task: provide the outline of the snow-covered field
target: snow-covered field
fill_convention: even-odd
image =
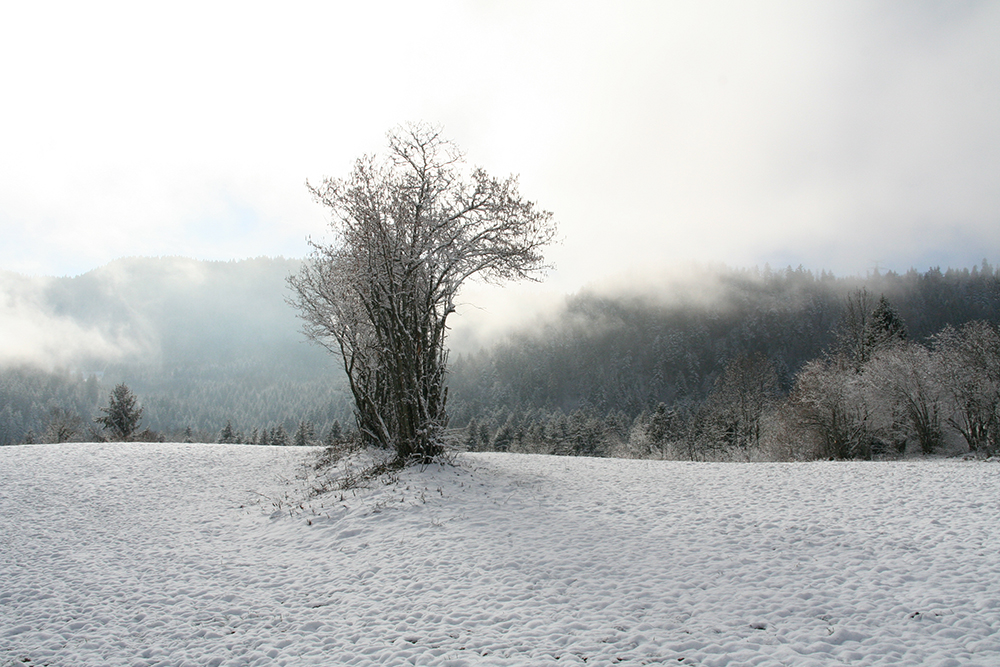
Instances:
[[[405,471],[396,484],[303,503],[305,482],[295,477],[313,450],[217,445],[70,445],[0,448],[0,665],[489,665],[1000,665],[1000,464],[995,462],[929,461],[885,463],[707,464],[486,454],[460,454],[455,464]]]

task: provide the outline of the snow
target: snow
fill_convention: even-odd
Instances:
[[[881,463],[720,464],[549,457],[505,454],[462,454],[451,464],[404,471],[394,483],[309,499],[303,469],[316,450],[228,445],[65,444],[0,448],[0,665],[553,665],[1000,665],[1000,464],[988,461],[933,460]]]

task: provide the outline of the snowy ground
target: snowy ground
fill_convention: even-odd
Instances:
[[[397,484],[290,506],[305,495],[298,467],[313,452],[290,448],[170,444],[29,446],[0,448],[0,666],[80,665],[550,665],[1000,665],[1000,463],[937,461],[889,463],[697,464],[485,454],[461,455],[454,465],[406,471]]]

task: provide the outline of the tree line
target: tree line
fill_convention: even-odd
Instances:
[[[721,272],[715,300],[664,306],[649,297],[578,294],[541,330],[517,332],[478,354],[458,356],[448,374],[451,420],[444,437],[471,450],[508,450],[580,455],[726,459],[866,458],[900,455],[901,451],[996,451],[997,426],[991,388],[996,387],[996,327],[1000,319],[1000,274],[986,263],[973,269],[879,274],[862,279],[815,275],[803,269]],[[322,368],[314,377],[271,379],[256,364],[249,366],[232,363],[166,373],[148,367],[110,366],[103,377],[65,370],[45,371],[29,367],[0,368],[0,444],[89,440],[107,436],[94,426],[115,385],[127,382],[144,409],[142,428],[166,440],[284,445],[332,443],[353,431],[352,402],[341,377]]]
[[[986,454],[997,451],[996,370],[1000,365],[995,329],[1000,318],[1000,275],[985,262],[975,269],[877,274],[863,280],[816,276],[802,269],[779,272],[730,272],[715,303],[703,306],[658,306],[645,299],[580,295],[568,303],[565,314],[541,331],[517,333],[492,349],[459,359],[453,367],[454,421],[463,427],[461,438],[467,448],[573,454],[710,459],[870,458],[901,455],[906,448],[926,453],[966,448]]]
[[[210,383],[193,381],[189,387],[177,378],[172,379],[171,392],[164,391],[163,383],[145,381],[145,369],[124,367],[102,377],[61,369],[45,370],[29,366],[0,368],[0,445],[118,440],[217,442],[233,424],[244,425],[236,441],[251,444],[294,444],[303,423],[311,429],[309,444],[322,444],[330,432],[340,433],[340,425],[350,418],[350,406],[337,377],[320,376],[307,381],[251,382],[241,373],[229,376],[217,371]],[[136,408],[141,410],[141,427],[120,433],[100,421],[121,397],[114,398],[119,386],[125,386],[136,399]]]

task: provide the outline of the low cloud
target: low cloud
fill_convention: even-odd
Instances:
[[[44,367],[67,366],[86,360],[112,361],[143,352],[145,346],[123,332],[110,333],[91,326],[85,326],[70,317],[54,313],[45,302],[44,293],[52,279],[29,278],[9,273],[0,273],[0,333],[0,365],[29,364]]]

